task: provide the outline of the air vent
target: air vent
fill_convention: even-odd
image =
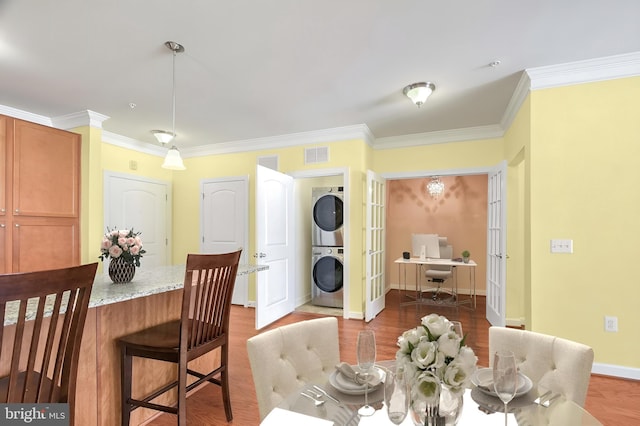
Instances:
[[[305,149],[305,164],[313,164],[324,163],[329,161],[328,154],[328,147],[316,147],[314,148],[309,148]]]
[[[258,157],[257,161],[258,165],[277,171],[278,171],[278,158],[277,154],[272,156],[264,156]]]

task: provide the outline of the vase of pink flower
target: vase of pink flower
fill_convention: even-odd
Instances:
[[[101,251],[100,260],[110,259],[108,270],[111,280],[115,283],[126,283],[131,282],[135,274],[136,267],[140,267],[140,260],[145,252],[140,236],[140,232],[136,232],[132,229],[128,230],[107,229],[101,244]]]

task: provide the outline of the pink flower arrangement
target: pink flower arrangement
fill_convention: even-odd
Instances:
[[[100,260],[104,260],[108,258],[121,258],[126,262],[134,265],[140,268],[140,259],[145,252],[140,236],[140,232],[134,232],[133,229],[129,230],[119,230],[115,229],[111,230],[107,229],[107,232],[104,236],[101,245],[101,251]]]

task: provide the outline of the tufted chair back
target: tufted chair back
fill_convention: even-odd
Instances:
[[[247,348],[254,381],[261,420],[287,396],[307,383],[325,383],[329,375],[340,361],[338,327],[338,321],[334,316],[298,322],[267,331],[248,339]]]
[[[514,353],[520,371],[532,380],[535,388],[539,386],[562,395],[583,407],[586,397],[594,355],[592,348],[583,344],[554,336],[523,330],[500,327],[489,327],[489,365],[493,365],[493,354],[498,350],[508,350]]]

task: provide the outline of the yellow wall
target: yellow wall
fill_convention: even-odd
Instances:
[[[336,168],[349,168],[349,179],[353,182],[358,182],[365,169],[366,145],[361,139],[320,144],[329,147],[330,161],[324,164],[305,166],[304,161],[304,150],[312,145],[298,146],[276,150],[267,150],[227,154],[220,154],[184,160],[187,170],[174,173],[173,182],[173,232],[174,236],[173,262],[178,263],[190,252],[198,252],[199,246],[200,180],[228,176],[249,176],[249,253],[255,252],[255,171],[258,157],[273,155],[279,156],[279,172],[288,173],[305,170]],[[362,256],[362,218],[360,209],[352,207],[349,219],[351,252],[349,281],[351,294],[349,309],[356,312],[361,311],[361,273],[363,261]],[[362,196],[359,186],[353,186],[350,196],[351,206],[362,206]],[[249,299],[255,300],[255,277],[250,277]]]
[[[530,97],[527,97],[521,106],[509,129],[504,135],[505,157],[507,164],[507,260],[506,281],[506,316],[507,324],[518,326],[524,324],[530,330],[530,282],[528,272],[532,268],[529,255],[530,235],[527,231],[529,227],[528,196],[529,192],[528,185],[527,166],[531,135],[530,102]]]
[[[634,264],[640,214],[640,166],[640,77],[536,91],[531,94],[531,222],[531,329],[583,341],[595,349],[595,362],[640,367],[638,335],[640,290],[638,275]],[[553,238],[574,239],[574,254],[550,254],[549,241]],[[619,333],[605,333],[604,328],[604,315],[618,316]]]
[[[508,266],[509,297],[515,299],[523,293],[525,302],[508,300],[507,315],[524,316],[528,328],[584,342],[595,348],[596,362],[639,368],[635,327],[640,323],[637,302],[640,298],[640,288],[633,264],[627,267],[626,259],[633,259],[637,221],[640,216],[640,169],[637,164],[640,153],[640,77],[535,91],[530,94],[504,138],[374,151],[361,140],[330,143],[330,163],[313,166],[304,166],[304,146],[188,159],[185,172],[168,172],[160,168],[161,158],[103,144],[97,153],[94,130],[81,129],[84,150],[89,137],[89,152],[83,152],[83,190],[83,232],[90,228],[82,237],[83,262],[96,260],[103,224],[97,232],[93,227],[102,223],[102,172],[106,169],[173,181],[173,262],[181,262],[188,252],[199,249],[199,181],[205,178],[248,175],[250,180],[250,252],[254,251],[255,164],[258,156],[276,154],[280,157],[280,171],[287,173],[315,168],[347,168],[351,190],[350,231],[351,255],[350,259],[351,311],[363,311],[364,237],[366,170],[371,169],[380,174],[412,171],[485,167],[494,166],[505,158],[510,166],[508,195],[517,200],[508,204],[510,210],[522,209],[514,218],[511,211],[507,238],[520,259],[510,259]],[[574,254],[549,254],[549,241],[553,238],[574,239]],[[618,316],[619,333],[604,333],[604,315]],[[128,170],[131,159],[138,161],[138,171]]]

